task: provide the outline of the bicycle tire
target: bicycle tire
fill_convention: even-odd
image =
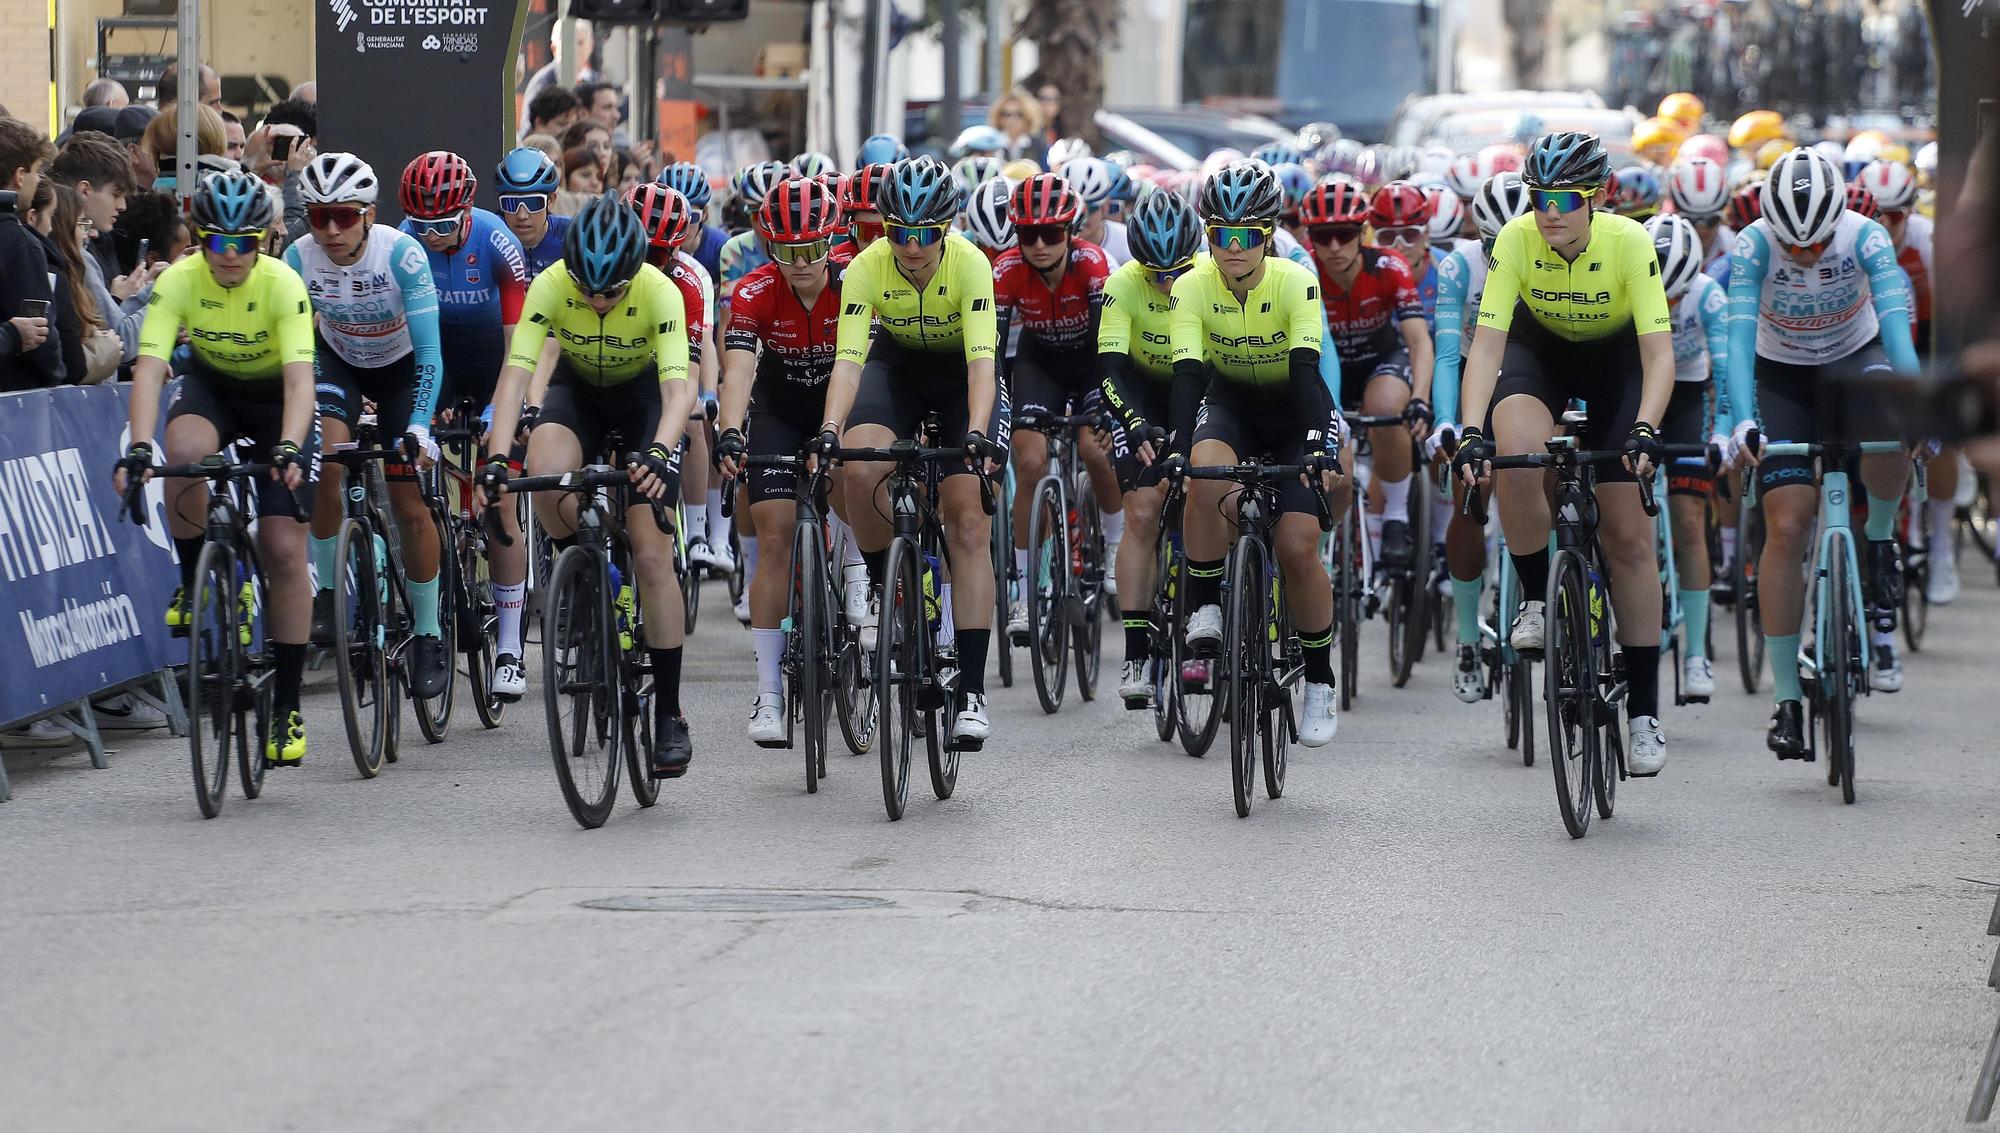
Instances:
[[[1822,642],[1819,649],[1823,671],[1815,685],[1824,704],[1821,716],[1825,723],[1824,753],[1827,759],[1829,784],[1840,787],[1844,803],[1851,804],[1855,801],[1854,766],[1854,714],[1858,685],[1868,678],[1862,666],[1862,625],[1854,599],[1849,554],[1839,546],[1829,546],[1821,593],[1822,601],[1829,603],[1827,618],[1831,647]]]
[[[816,538],[794,539],[794,566],[796,617],[791,623],[796,645],[794,675],[796,706],[803,723],[806,785],[808,793],[817,793],[820,779],[824,778],[828,720],[831,710],[829,682],[831,665],[824,550]]]
[[[1349,508],[1346,518],[1338,525],[1335,540],[1334,602],[1340,659],[1339,692],[1341,711],[1348,711],[1356,697],[1358,689],[1361,602],[1360,547],[1362,502],[1357,499]]]
[[[1072,488],[1073,497],[1080,501],[1077,509],[1082,531],[1076,535],[1081,540],[1083,580],[1072,576],[1070,584],[1074,608],[1082,615],[1072,619],[1070,628],[1077,688],[1081,700],[1087,703],[1095,699],[1097,682],[1101,671],[1104,588],[1101,580],[1106,577],[1105,548],[1102,530],[1102,517],[1086,475],[1079,472],[1080,483]],[[1094,576],[1100,581],[1092,585],[1084,580]]]
[[[1225,713],[1218,710],[1216,694],[1219,659],[1198,659],[1186,642],[1185,622],[1186,610],[1177,593],[1168,625],[1171,670],[1170,677],[1175,686],[1175,724],[1178,739],[1184,753],[1193,758],[1203,758],[1212,746]],[[1205,677],[1191,688],[1185,674],[1190,663],[1203,664]],[[1176,555],[1179,566],[1185,568],[1185,557]],[[1178,576],[1177,586],[1185,582],[1184,570]]]
[[[248,695],[248,704],[239,701],[236,729],[236,756],[240,789],[245,799],[254,799],[260,796],[269,765],[265,758],[265,747],[274,708],[274,687],[270,678],[239,688],[239,697]],[[255,676],[258,666],[254,660],[246,663],[247,670]]]
[[[1265,589],[1268,598],[1264,619],[1276,626],[1275,640],[1284,665],[1273,664],[1266,676],[1259,717],[1260,749],[1263,765],[1266,797],[1273,800],[1283,797],[1290,745],[1296,737],[1296,717],[1292,702],[1294,683],[1282,679],[1286,673],[1292,673],[1302,682],[1301,660],[1289,616],[1280,591]]]
[[[416,695],[413,684],[409,689],[420,730],[430,744],[441,744],[447,736],[456,697],[457,677],[455,659],[458,643],[456,555],[449,553],[449,531],[433,513],[432,521],[437,530],[440,549],[438,573],[434,581],[438,589],[437,613],[440,635],[447,662],[447,677],[444,689],[438,696],[427,700]],[[404,643],[405,657],[413,640],[413,636]]]
[[[498,650],[498,619],[489,564],[464,525],[454,522],[448,528],[456,532],[461,626],[477,626],[477,637],[464,639],[474,648],[465,650],[469,684],[477,716],[485,730],[498,729],[507,705],[492,692],[492,682]]]
[[[1593,790],[1596,812],[1601,819],[1609,819],[1613,816],[1618,781],[1622,777],[1625,746],[1618,716],[1614,711],[1611,718],[1599,728],[1599,755],[1593,768]]]
[[[620,678],[620,686],[628,690],[624,723],[623,742],[626,771],[634,801],[642,808],[650,808],[658,803],[662,782],[652,774],[651,757],[654,741],[651,674],[642,675],[635,667],[635,658],[628,658]]]
[[[1901,625],[1903,637],[1911,653],[1921,652],[1928,623],[1929,602],[1927,594],[1929,567],[1927,554],[1918,558],[1914,567],[1908,571],[1903,588]]]
[[[1533,662],[1522,657],[1507,667],[1513,672],[1511,681],[1517,705],[1516,713],[1521,736],[1520,749],[1524,767],[1532,767],[1535,762],[1536,751],[1534,706],[1537,698],[1534,694]]]
[[[1763,542],[1763,527],[1760,508],[1744,506],[1738,509],[1736,560],[1732,567],[1736,599],[1734,608],[1739,674],[1745,693],[1754,696],[1759,690],[1765,658],[1765,641],[1761,625],[1761,611],[1757,577]]]
[[[1069,657],[1067,622],[1068,549],[1065,538],[1065,513],[1059,483],[1051,477],[1037,487],[1030,515],[1028,551],[1028,577],[1022,581],[1028,617],[1027,655],[1033,674],[1037,698],[1045,714],[1057,713],[1066,695]]]
[[[995,626],[1000,628],[991,634],[990,650],[993,654],[1002,687],[1011,688],[1014,682],[1014,672],[1011,635],[1006,632],[1013,587],[1013,537],[1011,492],[1002,488],[994,510],[990,544],[995,576]]]
[[[387,688],[389,681],[382,589],[387,583],[376,570],[373,532],[361,519],[346,518],[336,536],[335,575],[333,582],[334,656],[344,726],[355,766],[363,778],[376,778],[382,771],[385,758]]]
[[[596,553],[582,546],[571,546],[558,557],[546,588],[543,628],[545,703],[553,760],[561,793],[575,820],[587,830],[602,826],[615,802],[622,732],[623,697],[616,688],[616,632],[606,572]]]
[[[1240,819],[1250,814],[1255,792],[1256,765],[1260,755],[1258,734],[1264,717],[1261,710],[1263,667],[1257,660],[1259,650],[1267,661],[1270,649],[1263,615],[1268,589],[1261,546],[1250,536],[1242,536],[1232,551],[1223,581],[1224,625],[1223,636],[1224,686],[1230,719],[1231,783],[1236,813]]]
[[[1421,662],[1428,646],[1435,614],[1434,603],[1436,589],[1432,584],[1432,571],[1437,549],[1431,537],[1432,509],[1436,506],[1430,481],[1420,464],[1411,481],[1410,512],[1409,524],[1413,540],[1413,560],[1410,571],[1413,589],[1412,613],[1415,624],[1409,650],[1411,665]]]
[[[914,545],[905,537],[893,539],[886,558],[879,612],[873,686],[878,715],[877,734],[884,804],[890,821],[899,821],[906,811],[911,748],[917,737],[919,708],[917,682],[923,678],[923,636],[927,631]]]
[[[700,607],[700,587],[703,571],[686,562],[685,547],[679,547],[676,551],[675,567],[677,578],[681,587],[684,612],[684,635],[691,636],[696,629]]]
[[[871,679],[865,679],[864,674],[872,658],[864,654],[856,637],[844,641],[836,662],[836,675],[839,691],[835,704],[843,739],[851,756],[865,755],[872,749],[877,718],[874,687]]]
[[[233,732],[238,722],[236,685],[242,678],[236,588],[230,583],[234,573],[232,553],[220,544],[205,543],[199,556],[187,602],[189,661],[185,676],[185,700],[190,717],[189,733],[191,766],[198,804],[205,820],[217,817],[226,790]]]
[[[1588,608],[1589,592],[1583,561],[1574,550],[1557,550],[1551,569],[1545,609],[1544,687],[1551,762],[1563,825],[1573,838],[1585,837],[1590,823],[1599,730],[1596,719],[1597,677]]]
[[[1155,585],[1148,630],[1148,669],[1153,697],[1152,712],[1157,740],[1170,743],[1175,738],[1177,709],[1175,700],[1179,693],[1178,670],[1172,667],[1172,651],[1170,637],[1172,630],[1172,544],[1164,533],[1155,538]]]

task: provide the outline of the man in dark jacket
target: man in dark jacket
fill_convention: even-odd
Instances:
[[[0,393],[52,386],[60,382],[65,371],[52,325],[57,300],[44,241],[23,223],[20,212],[34,197],[43,166],[54,154],[48,139],[26,123],[10,118],[0,118],[0,275],[0,347]]]

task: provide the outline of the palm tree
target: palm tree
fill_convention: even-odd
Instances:
[[[1028,0],[1015,34],[1038,45],[1039,65],[1026,81],[1031,90],[1050,83],[1062,91],[1065,131],[1090,143],[1094,151],[1103,152],[1104,142],[1093,119],[1103,100],[1104,86],[1103,51],[1115,40],[1121,18],[1121,0]]]

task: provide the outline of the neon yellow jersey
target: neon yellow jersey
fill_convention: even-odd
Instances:
[[[1154,272],[1135,261],[1129,261],[1112,273],[1103,286],[1098,339],[1098,353],[1128,355],[1135,370],[1158,381],[1170,378],[1173,360],[1171,333],[1172,302],[1170,296],[1159,291],[1152,283]]]
[[[507,365],[533,371],[544,341],[552,334],[570,371],[596,387],[621,385],[652,371],[660,381],[687,380],[689,365],[689,338],[684,301],[679,287],[653,265],[642,265],[618,303],[600,317],[560,261],[541,272],[530,286],[520,320],[516,327]]]
[[[178,332],[185,326],[193,355],[203,365],[224,376],[246,382],[277,381],[286,363],[313,363],[315,355],[312,315],[305,286],[299,275],[279,259],[261,254],[241,285],[226,289],[215,281],[203,256],[197,253],[174,264],[157,278],[140,332],[139,354],[167,361],[178,343]]]
[[[904,348],[933,353],[962,352],[967,362],[994,359],[997,332],[992,264],[983,252],[955,231],[945,236],[941,261],[927,286],[918,290],[902,273],[889,240],[879,240],[853,258],[845,270],[842,283],[842,306],[837,329],[837,359],[863,363],[868,353],[871,317],[879,321],[882,332]]]
[[[1322,346],[1323,312],[1316,273],[1289,260],[1275,257],[1266,259],[1263,277],[1240,303],[1212,258],[1200,260],[1172,286],[1171,342],[1173,363],[1205,360],[1227,380],[1276,388],[1290,381],[1290,351],[1303,348],[1318,351]]]
[[[1655,249],[1642,224],[1600,209],[1593,213],[1589,243],[1573,263],[1554,252],[1538,230],[1533,213],[1517,217],[1503,228],[1494,245],[1477,324],[1502,331],[1510,329],[1517,300],[1525,304],[1539,326],[1571,342],[1593,341],[1632,327],[1638,334],[1671,333],[1672,325]]]

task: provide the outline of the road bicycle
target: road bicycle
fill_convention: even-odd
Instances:
[[[1021,581],[1029,620],[1025,644],[1039,703],[1046,714],[1058,711],[1064,699],[1070,658],[1074,654],[1077,693],[1085,701],[1093,700],[1100,666],[1106,561],[1101,516],[1078,448],[1077,429],[1110,427],[1109,416],[1099,413],[1063,415],[1024,410],[1014,417],[1014,430],[1044,433],[1048,446],[1047,470],[1033,489],[1028,532],[1028,577]]]
[[[1389,671],[1393,687],[1403,688],[1426,647],[1434,603],[1431,577],[1435,549],[1430,537],[1432,500],[1421,461],[1417,461],[1409,480],[1408,511],[1400,519],[1407,522],[1412,551],[1411,560],[1398,566],[1374,561],[1371,549],[1360,561],[1372,573],[1361,576],[1367,587],[1358,600],[1350,599],[1348,610],[1358,620],[1364,613],[1370,617],[1379,608],[1386,616]],[[1403,415],[1342,414],[1350,436],[1357,440],[1357,470],[1369,454],[1370,429],[1406,426]],[[1367,542],[1361,535],[1368,474],[1358,472],[1349,539]],[[1343,707],[1357,691],[1349,674],[1342,672]],[[1350,640],[1358,646],[1357,634],[1342,634],[1343,669]],[[1357,556],[1347,552],[1336,560],[1350,566]],[[1355,592],[1355,580],[1347,580],[1346,591]]]
[[[1223,718],[1217,711],[1216,667],[1209,659],[1197,657],[1186,641],[1186,607],[1181,598],[1187,560],[1180,534],[1185,505],[1185,482],[1169,473],[1156,542],[1155,590],[1149,632],[1148,665],[1153,691],[1153,710],[1156,733],[1162,741],[1177,740],[1187,755],[1200,758],[1209,750]]]

